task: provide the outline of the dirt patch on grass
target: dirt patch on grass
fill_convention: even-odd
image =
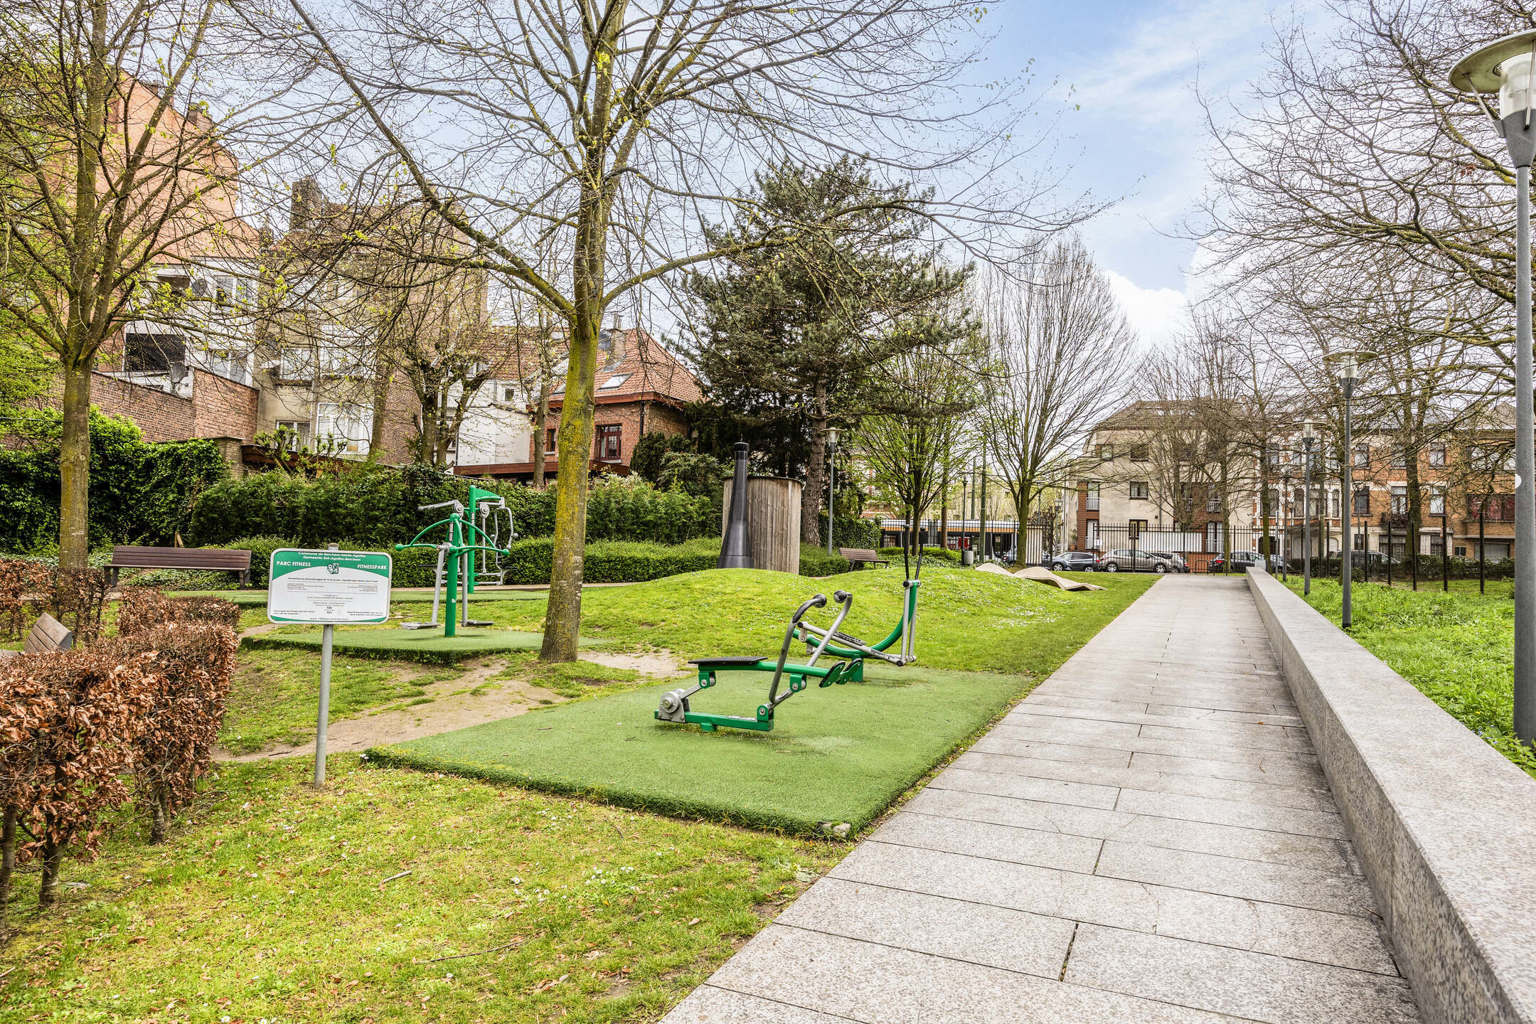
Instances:
[[[560,701],[558,693],[514,679],[489,680],[499,669],[494,663],[476,666],[454,678],[425,685],[423,696],[366,713],[330,722],[327,729],[327,750],[331,753],[358,752],[373,746],[392,744],[522,714],[531,709]],[[312,739],[298,745],[283,744],[250,754],[236,755],[220,750],[219,761],[252,761],[312,754],[314,747]]]
[[[646,654],[630,654],[594,651],[582,651],[581,659],[614,668],[634,670],[643,676],[659,680],[670,678],[688,671],[682,659],[670,652],[662,651]]]

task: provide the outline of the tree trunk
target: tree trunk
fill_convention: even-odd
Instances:
[[[439,421],[438,398],[437,389],[430,387],[424,387],[420,400],[420,436],[418,440],[418,460],[428,465],[438,466],[439,435],[438,430]]]
[[[150,794],[150,803],[151,823],[149,839],[150,844],[159,844],[165,842],[168,814],[167,799],[157,786]]]
[[[89,358],[78,364],[65,366],[63,370],[62,435],[60,454],[60,474],[61,488],[59,565],[64,568],[85,568],[89,552],[88,517],[90,452],[89,418],[91,394],[91,370],[95,358]]]
[[[377,461],[384,455],[386,414],[388,409],[389,381],[385,375],[383,368],[379,367],[376,371],[373,389],[372,420],[369,443],[369,461]]]
[[[63,856],[63,847],[56,843],[49,841],[44,843],[40,876],[38,906],[41,911],[52,906],[56,899],[58,878]]]
[[[948,549],[949,530],[947,517],[948,511],[948,500],[949,470],[946,465],[941,486],[940,548]]]
[[[802,502],[801,544],[815,546],[820,545],[819,516],[823,503],[823,489],[826,484],[825,442],[829,416],[826,384],[820,381],[815,388],[811,424],[812,436],[806,470],[806,484]]]
[[[1423,514],[1420,473],[1415,452],[1406,457],[1407,518],[1407,538],[1404,552],[1416,558],[1419,553],[1421,527]]]
[[[14,805],[7,805],[4,810],[3,823],[0,827],[0,934],[3,934],[15,865],[15,856],[18,810]]]

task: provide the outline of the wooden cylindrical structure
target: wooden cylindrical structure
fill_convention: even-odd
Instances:
[[[801,499],[802,485],[800,481],[775,477],[751,477],[748,481],[747,497],[749,529],[753,559],[756,568],[799,574]],[[722,516],[722,537],[728,520],[728,511],[731,505],[734,481],[726,480]]]

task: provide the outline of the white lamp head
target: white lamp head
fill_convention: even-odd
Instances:
[[[1363,366],[1375,358],[1376,353],[1361,349],[1342,349],[1324,355],[1324,362],[1331,366],[1339,380],[1353,384],[1359,381],[1363,375]]]
[[[829,427],[827,431],[827,440],[830,445],[835,447],[839,442],[840,436],[840,430],[836,427]]]
[[[1301,435],[1304,441],[1310,442],[1316,440],[1318,433],[1318,427],[1315,421],[1311,419],[1308,419],[1303,422],[1301,430]]]
[[[1460,91],[1485,95],[1498,94],[1498,118],[1516,166],[1530,166],[1536,149],[1532,137],[1532,117],[1536,110],[1536,31],[1528,30],[1503,37],[1484,46],[1462,58],[1451,72],[1450,85]]]

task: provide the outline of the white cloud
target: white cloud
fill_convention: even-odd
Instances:
[[[1113,292],[1131,326],[1139,335],[1145,348],[1156,349],[1166,346],[1188,323],[1188,301],[1184,292],[1173,288],[1143,288],[1125,276],[1112,270],[1106,270],[1106,275]]]

